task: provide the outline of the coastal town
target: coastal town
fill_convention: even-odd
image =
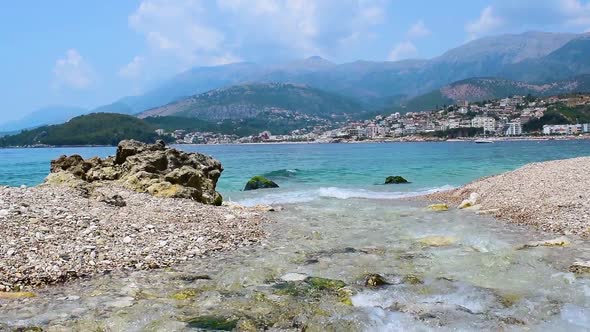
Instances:
[[[491,139],[520,139],[528,137],[542,138],[571,137],[575,136],[584,138],[590,135],[590,123],[559,123],[543,124],[544,117],[547,113],[560,107],[575,108],[590,105],[590,95],[577,94],[573,95],[538,98],[527,96],[516,96],[484,102],[463,102],[426,111],[404,110],[408,112],[397,111],[388,115],[376,115],[373,119],[359,120],[350,120],[331,125],[326,123],[308,128],[297,129],[286,135],[278,135],[265,130],[259,134],[245,137],[209,132],[193,132],[185,130],[177,130],[169,132],[158,128],[157,134],[163,136],[171,136],[177,144],[219,144],[242,143],[305,142],[331,143],[369,141],[415,141],[461,139],[472,139],[476,137],[487,137]]]

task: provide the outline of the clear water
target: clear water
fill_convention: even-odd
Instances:
[[[269,214],[273,222],[265,227],[270,235],[262,245],[187,263],[170,269],[113,274],[40,290],[37,298],[0,302],[0,330],[29,326],[41,326],[50,330],[107,331],[188,331],[190,318],[212,316],[234,319],[259,329],[268,328],[315,331],[499,331],[590,331],[590,278],[568,273],[568,266],[577,259],[590,260],[589,241],[573,238],[569,247],[515,250],[515,246],[531,241],[551,238],[555,236],[455,209],[439,213],[427,210],[424,203],[396,199],[446,186],[456,186],[479,177],[513,169],[528,162],[590,155],[590,144],[581,142],[508,142],[481,146],[467,143],[443,143],[323,145],[183,146],[186,150],[200,151],[219,158],[226,169],[219,185],[225,197],[244,204],[279,203],[285,210]],[[0,150],[2,182],[14,185],[39,183],[46,173],[48,160],[61,153],[103,156],[113,152],[112,148]],[[290,271],[318,277],[342,280],[350,291],[350,304],[342,303],[342,295],[328,292],[291,294],[277,291],[278,279]],[[250,175],[271,173],[281,189],[244,192],[239,191]],[[364,273],[379,273],[393,284],[379,288],[368,288],[363,285]],[[396,186],[379,185],[386,176],[395,174],[405,176],[413,184]],[[450,243],[443,246],[429,246],[423,239],[433,236],[442,237]],[[212,280],[192,280],[184,276],[208,274]],[[188,290],[191,296],[186,299],[174,298],[174,294]]]

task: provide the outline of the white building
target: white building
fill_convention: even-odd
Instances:
[[[471,121],[471,127],[478,128],[483,128],[485,132],[495,132],[496,125],[496,121],[493,117],[481,116],[475,116]]]
[[[544,125],[543,128],[543,134],[548,135],[570,135],[577,134],[580,132],[584,132],[584,125],[578,124],[574,125],[568,125],[570,124],[566,125]],[[588,124],[584,124],[587,126],[588,126]],[[590,128],[585,128],[588,129]]]
[[[522,135],[522,127],[520,122],[518,121],[514,121],[516,122],[510,122],[505,125],[505,135],[508,136],[517,136]]]

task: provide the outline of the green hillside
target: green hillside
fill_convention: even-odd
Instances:
[[[196,118],[203,120],[216,121],[231,119],[246,119],[255,117],[262,112],[274,109],[279,109],[327,118],[335,115],[359,113],[364,110],[358,102],[342,96],[306,86],[283,83],[258,83],[233,86],[227,88],[214,90],[201,94],[182,99],[172,103],[143,112],[138,116],[144,118],[152,116],[174,116]]]
[[[16,135],[7,136],[0,138],[0,146],[19,146],[43,144],[48,145],[116,145],[120,140],[127,139],[133,139],[145,142],[153,142],[158,138],[152,126],[140,119],[127,115],[108,113],[94,113],[76,117],[65,123],[58,125],[44,126],[31,130],[26,130]]]
[[[570,107],[562,104],[558,104],[550,108],[541,118],[532,120],[525,124],[523,129],[526,131],[541,131],[543,126],[543,125],[566,124],[586,123],[590,123],[590,106],[586,105],[582,106]]]

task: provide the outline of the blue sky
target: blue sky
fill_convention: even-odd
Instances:
[[[194,66],[207,66],[241,61],[264,62],[278,62],[318,55],[338,63],[358,60],[396,60],[408,58],[431,58],[472,39],[494,34],[523,32],[529,30],[581,32],[590,30],[590,3],[586,0],[454,0],[443,1],[423,0],[402,1],[370,0],[159,0],[126,1],[114,0],[90,1],[58,0],[50,1],[13,0],[3,2],[0,12],[0,42],[1,48],[0,75],[0,123],[18,118],[46,105],[64,105],[93,107],[111,102],[122,96],[141,93],[166,78]]]

